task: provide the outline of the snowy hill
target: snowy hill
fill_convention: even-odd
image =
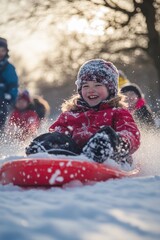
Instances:
[[[13,239],[20,240],[39,240],[43,239],[48,240],[120,240],[128,239],[132,240],[151,240],[160,239],[160,231],[159,227],[160,217],[160,146],[160,142],[158,134],[151,133],[142,135],[142,142],[140,150],[134,156],[136,162],[141,163],[141,172],[139,176],[134,178],[127,178],[119,180],[111,180],[104,182],[100,182],[90,186],[75,185],[63,188],[39,189],[23,189],[12,185],[0,186],[0,240],[7,240]],[[1,148],[4,152],[0,163],[4,162],[7,156],[12,158],[13,154],[19,156],[24,154],[24,146],[19,149],[9,149],[6,142]]]

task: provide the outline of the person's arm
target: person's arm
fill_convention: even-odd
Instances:
[[[139,147],[140,143],[140,132],[132,116],[127,109],[117,109],[116,111],[115,109],[113,124],[113,128],[122,139],[125,142],[129,145],[129,148],[130,154],[134,153]]]
[[[61,133],[63,133],[67,135],[72,136],[73,129],[72,129],[69,125],[68,119],[70,114],[66,112],[67,113],[61,113],[55,122],[50,126],[49,131],[49,132],[53,132],[55,131]]]
[[[134,115],[136,119],[139,123],[140,125],[145,126],[155,127],[155,123],[152,111],[150,109],[147,105],[145,105],[135,111],[134,114]]]
[[[138,129],[132,117],[128,111],[126,111],[115,109],[114,112],[113,119],[113,123],[112,127],[110,126],[106,126],[100,129],[97,133],[92,136],[82,150],[85,155],[89,158],[95,161],[95,162],[102,163],[109,160],[110,159],[115,160],[115,162],[122,164],[129,163],[127,164],[132,165],[133,160],[131,156],[132,153],[138,149],[140,142],[140,134]]]
[[[12,64],[9,63],[6,68],[4,73],[4,77],[6,85],[5,90],[5,96],[4,96],[6,101],[8,101],[10,103],[15,103],[18,93],[18,78],[15,68]]]

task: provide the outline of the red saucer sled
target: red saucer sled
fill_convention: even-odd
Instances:
[[[77,160],[72,157],[68,159],[62,157],[61,160],[58,156],[58,158],[48,159],[33,158],[25,159],[20,159],[7,162],[2,165],[0,169],[0,184],[5,185],[11,183],[18,186],[25,187],[50,187],[55,186],[59,187],[71,182],[77,180],[84,184],[92,182],[107,181],[105,180],[111,179],[127,177],[133,176],[137,174],[139,170],[137,169],[127,172],[129,171],[118,170],[120,169],[110,166],[105,166],[107,165],[97,163]]]

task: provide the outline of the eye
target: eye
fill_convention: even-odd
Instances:
[[[82,84],[82,88],[87,88],[88,86],[88,84],[84,84],[83,86]]]
[[[100,83],[96,83],[95,86],[104,86]]]

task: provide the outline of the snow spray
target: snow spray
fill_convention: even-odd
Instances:
[[[136,163],[140,164],[141,171],[140,175],[143,176],[151,176],[160,175],[160,129],[155,130],[151,130],[147,129],[149,130],[142,130],[141,133],[141,143],[140,147],[133,156],[135,163]]]

